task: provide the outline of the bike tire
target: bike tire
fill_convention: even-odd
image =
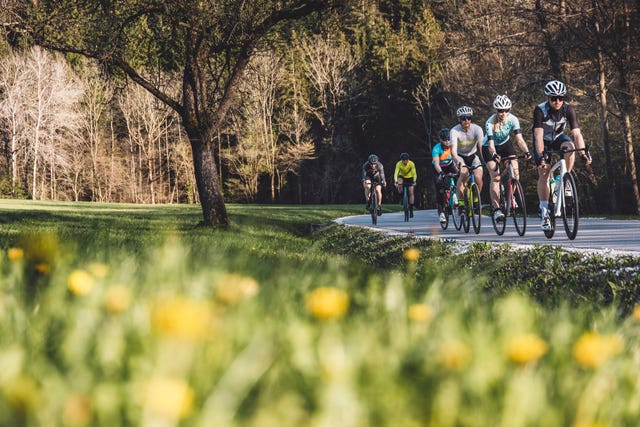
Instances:
[[[491,215],[491,219],[493,227],[497,235],[503,235],[506,227],[506,218],[507,212],[505,196],[505,191],[501,182],[500,185],[500,197],[499,206],[502,211],[505,215],[504,219],[498,222],[494,217],[493,212]]]
[[[479,189],[476,183],[472,183],[471,187],[472,201],[473,201],[470,209],[471,219],[473,223],[473,227],[475,234],[479,234],[481,226],[482,206]]]
[[[461,229],[463,225],[462,218],[464,217],[459,214],[458,206],[454,203],[453,199],[451,199],[449,205],[451,210],[451,214],[453,221],[454,226],[457,231],[461,230]],[[452,192],[457,192],[457,188],[453,184],[450,188],[450,194],[455,194]]]
[[[564,200],[561,211],[565,230],[567,237],[571,240],[575,239],[578,231],[579,219],[579,211],[578,196],[575,181],[571,173],[567,172],[563,178],[563,186]],[[568,192],[571,195],[567,195]]]
[[[449,218],[451,215],[451,200],[450,193],[445,193],[445,201],[442,208],[442,213],[444,213],[445,217],[445,222],[439,222],[442,229],[445,230],[448,228],[449,222]],[[448,194],[449,196],[446,195]]]
[[[472,207],[471,207],[469,199],[470,195],[470,190],[466,188],[464,198],[465,206],[463,210],[464,212],[461,217],[462,227],[465,233],[469,232],[471,224],[471,211]]]
[[[408,198],[408,194],[407,187],[403,185],[403,201],[404,221],[408,223],[410,216],[410,212]]]
[[[372,225],[377,225],[378,211],[379,204],[378,203],[378,199],[376,191],[375,186],[374,186],[371,191],[372,191],[371,196],[370,212],[371,214]]]
[[[527,211],[523,188],[519,180],[515,179],[511,181],[513,195],[510,209],[516,230],[519,236],[523,236],[526,232],[527,218]]]

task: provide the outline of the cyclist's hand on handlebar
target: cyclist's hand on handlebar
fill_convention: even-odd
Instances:
[[[588,151],[584,151],[583,153],[582,151],[581,157],[585,165],[590,165],[592,162],[592,158],[589,152]]]
[[[526,160],[531,160],[532,158],[532,156],[530,152],[528,151],[527,150],[524,154],[525,161]]]
[[[494,152],[492,156],[492,160],[496,162],[499,162],[500,158],[500,155],[496,152]]]

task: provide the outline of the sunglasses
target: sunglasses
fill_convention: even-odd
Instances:
[[[562,96],[553,96],[549,97],[550,101],[556,102],[557,101],[564,101],[565,98]]]
[[[472,116],[460,116],[459,119],[461,121],[470,121],[472,120]]]
[[[500,113],[507,113],[511,110],[509,109],[497,109],[497,112]]]

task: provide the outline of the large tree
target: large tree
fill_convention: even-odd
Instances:
[[[24,0],[24,9],[19,11],[21,28],[34,42],[49,49],[78,54],[98,60],[108,68],[120,71],[174,110],[180,116],[191,145],[196,179],[205,225],[229,225],[229,219],[225,205],[218,175],[214,140],[223,126],[249,61],[260,44],[283,25],[334,6],[340,0],[265,0],[248,2],[232,0],[100,0]],[[180,90],[173,93],[154,78],[158,72],[172,72],[180,82]]]

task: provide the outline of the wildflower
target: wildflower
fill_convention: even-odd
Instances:
[[[417,248],[410,248],[405,250],[403,255],[404,255],[405,260],[409,262],[414,262],[414,263],[418,261],[420,254],[420,250]]]
[[[74,294],[80,296],[86,295],[92,290],[94,282],[94,277],[85,270],[77,269],[72,272],[69,276],[67,282],[69,290]]]
[[[441,363],[449,370],[454,371],[458,371],[466,367],[470,360],[470,350],[466,344],[458,340],[451,340],[444,343],[440,348],[439,354]]]
[[[573,350],[573,356],[580,366],[587,368],[596,368],[602,365],[613,356],[622,351],[622,339],[617,335],[601,335],[594,332],[590,332],[582,335],[574,345]]]
[[[13,380],[3,388],[3,392],[5,400],[12,409],[18,413],[23,414],[27,414],[36,409],[40,404],[40,392],[37,383],[31,377],[20,375]]]
[[[250,277],[236,274],[225,274],[218,283],[217,296],[216,294],[218,300],[226,304],[233,304],[243,299],[251,297],[257,294],[259,290],[259,286],[257,281]]]
[[[155,415],[174,420],[187,417],[192,412],[194,403],[194,391],[183,379],[173,378],[156,378],[149,381],[146,387],[145,409]]]
[[[104,299],[104,306],[107,312],[115,314],[125,311],[129,307],[132,298],[130,289],[124,285],[114,285],[107,289]]]
[[[43,263],[37,263],[34,268],[37,273],[44,275],[48,274],[51,270],[51,268],[49,264]]]
[[[341,318],[347,312],[349,305],[349,295],[344,291],[334,287],[320,287],[315,289],[307,296],[306,303],[306,309],[310,314],[319,319],[328,320]]]
[[[95,277],[98,278],[105,278],[107,275],[109,269],[107,265],[106,264],[94,262],[95,263],[91,263],[88,267],[89,272]]]
[[[211,332],[213,324],[213,315],[211,306],[207,302],[179,297],[160,300],[155,302],[152,309],[151,316],[152,324],[157,332],[167,336],[195,340],[206,338]]]
[[[23,259],[24,255],[24,250],[21,248],[17,247],[13,247],[8,249],[7,250],[7,256],[10,261],[15,262],[20,261]]]
[[[428,323],[433,317],[433,311],[431,307],[425,304],[413,304],[409,306],[408,313],[408,318],[412,321],[418,323]]]
[[[63,415],[65,425],[72,426],[83,426],[88,425],[91,420],[93,413],[92,402],[88,397],[82,394],[75,393],[68,396],[65,403]]]
[[[507,345],[507,354],[510,361],[519,364],[524,364],[537,361],[540,358],[547,352],[548,347],[546,342],[534,334],[524,334],[515,337],[510,340]]]
[[[640,304],[639,304],[635,306],[632,313],[632,316],[635,320],[640,321]]]

